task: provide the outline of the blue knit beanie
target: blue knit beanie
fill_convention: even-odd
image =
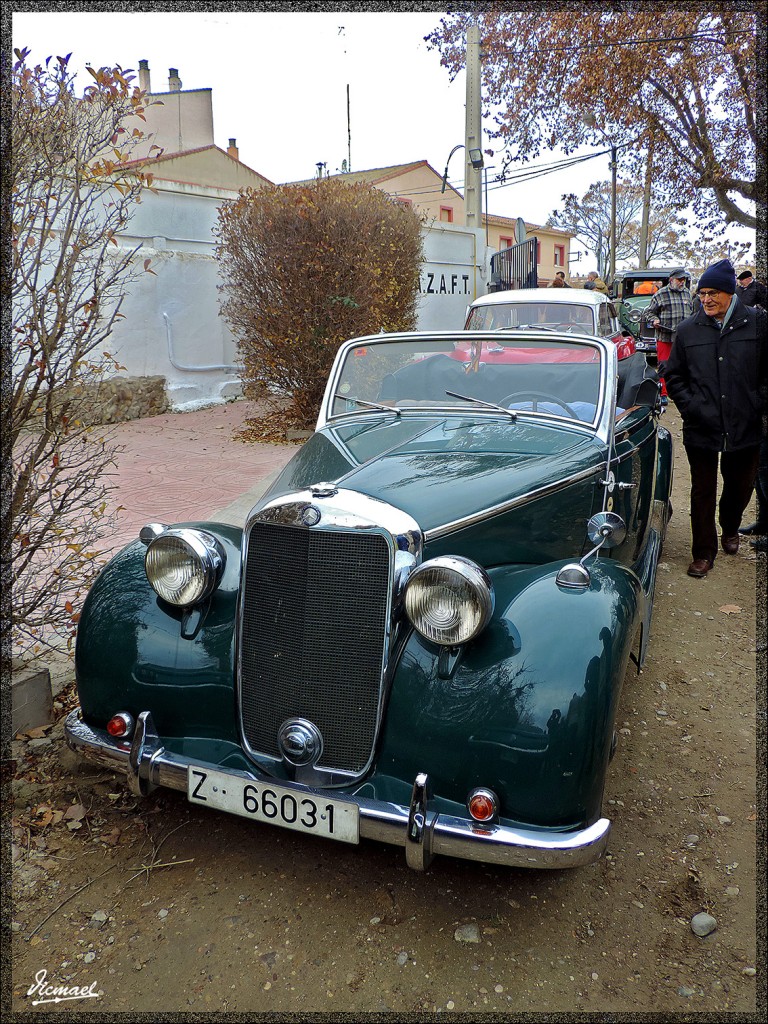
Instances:
[[[713,264],[705,270],[699,279],[697,289],[709,288],[729,294],[734,294],[736,290],[736,282],[735,269],[729,260],[725,259]]]

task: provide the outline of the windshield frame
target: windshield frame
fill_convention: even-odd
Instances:
[[[401,403],[389,410],[359,406],[353,410],[334,411],[334,405],[346,359],[352,349],[388,344],[441,341],[448,343],[466,344],[469,337],[474,343],[499,345],[499,331],[461,331],[401,332],[366,336],[349,340],[340,346],[331,369],[317,420],[316,430],[364,416],[391,417],[393,422],[403,415],[416,416],[465,416],[469,414],[484,418],[505,416],[505,420],[513,430],[514,420],[501,411],[468,402],[457,403],[446,400],[445,404],[411,405]],[[615,414],[616,384],[618,371],[616,347],[610,341],[594,336],[589,337],[560,332],[527,331],[522,329],[509,332],[517,342],[525,341],[555,347],[564,343],[599,351],[599,389],[595,417],[591,423],[552,413],[515,410],[518,419],[542,422],[597,436],[604,443],[609,443]]]
[[[559,325],[567,322],[564,317],[567,310],[577,308],[588,312],[590,324],[575,320],[572,325],[576,330],[576,336],[593,337],[599,330],[599,318],[598,307],[596,303],[570,297],[563,299],[560,295],[556,301],[550,301],[547,295],[535,301],[507,298],[503,301],[488,303],[473,303],[468,310],[464,329],[473,333],[490,330],[497,331],[521,331],[531,329],[546,329],[552,331],[558,330],[550,321],[544,321],[540,324],[528,323],[518,326],[498,325],[500,326],[478,328],[470,326],[470,321],[476,316],[494,314],[498,315],[499,311],[512,307],[518,312],[527,308],[532,312],[548,307],[548,311],[553,312],[561,307],[563,315],[554,322]]]

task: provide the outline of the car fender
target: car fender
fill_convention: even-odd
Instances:
[[[629,568],[606,557],[589,561],[590,585],[586,590],[561,589],[555,578],[564,561],[537,567],[508,567],[489,570],[495,589],[495,612],[485,632],[457,652],[442,651],[414,631],[407,640],[392,685],[378,765],[381,772],[407,778],[427,772],[436,795],[462,804],[472,787],[489,786],[500,798],[502,818],[566,828],[591,823],[599,817],[605,774],[611,752],[617,704],[632,647],[642,619],[645,600],[639,580]]]
[[[234,690],[234,638],[240,575],[241,529],[223,524],[198,522],[174,525],[203,529],[217,537],[227,559],[219,586],[204,606],[188,612],[163,602],[149,584],[144,568],[145,545],[138,540],[121,550],[103,569],[84,602],[77,634],[75,663],[79,695],[85,722],[100,727],[119,710],[135,715],[150,707],[161,735],[211,738],[237,742]]]

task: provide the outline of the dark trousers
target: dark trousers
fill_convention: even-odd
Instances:
[[[691,523],[693,560],[704,559],[714,562],[718,549],[718,535],[715,518],[718,476],[718,461],[723,483],[718,512],[718,520],[721,532],[725,536],[735,536],[741,523],[743,513],[749,503],[753,491],[759,458],[759,445],[743,449],[724,452],[685,446],[691,473]]]

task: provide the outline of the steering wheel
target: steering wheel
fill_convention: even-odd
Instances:
[[[556,325],[554,329],[558,330],[562,329],[568,333],[574,333],[586,334],[588,335],[592,333],[588,325],[580,322],[563,322]]]
[[[565,402],[555,396],[546,393],[535,391],[521,391],[512,393],[501,400],[498,404],[503,406],[509,408],[513,401],[531,401],[533,406],[533,412],[537,411],[539,401],[541,401],[553,403],[564,410],[568,416],[575,419],[579,419],[577,413]]]

